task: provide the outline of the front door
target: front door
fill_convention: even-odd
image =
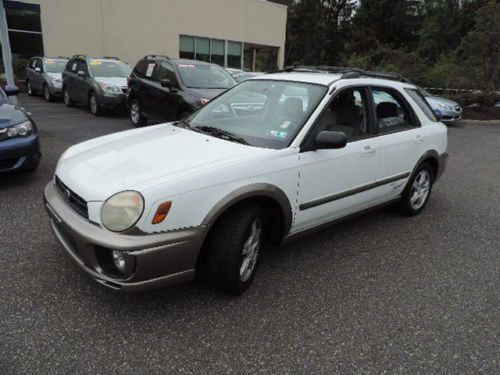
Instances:
[[[378,138],[372,135],[372,112],[368,104],[369,91],[364,88],[348,88],[343,90],[332,100],[316,123],[308,139],[310,143],[320,131],[325,130],[345,132],[348,140],[346,147],[339,149],[326,149],[305,151],[300,154],[298,208],[293,227],[292,232],[300,231],[332,220],[371,205],[379,199],[378,190],[372,188],[378,174],[380,154]]]

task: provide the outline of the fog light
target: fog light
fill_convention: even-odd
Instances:
[[[117,250],[113,250],[112,252],[112,256],[114,265],[119,272],[124,273],[125,273],[126,267],[126,261],[125,257],[122,252],[121,252]]]

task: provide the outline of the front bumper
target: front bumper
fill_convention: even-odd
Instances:
[[[0,172],[9,172],[13,171],[34,169],[39,163],[41,156],[37,132],[25,138],[17,138],[6,140],[0,142]]]
[[[52,182],[45,187],[44,198],[45,207],[50,217],[52,230],[57,238],[77,265],[98,282],[111,288],[123,291],[138,291],[185,282],[194,278],[197,259],[207,228],[203,226],[176,231],[156,234],[132,235],[114,233],[104,229],[97,225],[90,222],[75,212],[57,192]],[[99,252],[109,251],[110,249],[122,251],[129,257],[135,259],[135,267],[130,275],[126,278],[115,277],[104,271],[105,267],[100,263],[101,256]]]
[[[462,119],[462,114],[463,114],[462,110],[458,111],[440,110],[441,114],[441,121],[445,123],[451,123],[456,122]]]
[[[120,106],[126,106],[127,102],[127,96],[125,93],[112,95],[114,94],[105,94],[101,93],[98,98],[99,104],[104,107],[109,108],[114,108]]]

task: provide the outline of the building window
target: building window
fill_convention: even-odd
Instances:
[[[223,66],[225,63],[225,41],[221,40],[213,39],[211,41],[211,59],[210,59],[212,62]]]
[[[179,53],[180,58],[190,59],[194,59],[195,57],[195,41],[194,37],[186,36],[180,36],[180,55]]]
[[[241,69],[242,65],[242,43],[238,42],[228,42],[227,66],[233,68]]]
[[[11,48],[14,73],[16,79],[22,79],[25,75],[25,68],[30,58],[34,56],[44,54],[41,23],[40,16],[40,6],[36,4],[31,4],[15,1],[4,1],[4,4]],[[4,70],[3,58],[0,55],[0,69]]]
[[[205,61],[210,61],[210,39],[206,38],[201,38],[197,37],[195,40],[195,44],[196,60]]]

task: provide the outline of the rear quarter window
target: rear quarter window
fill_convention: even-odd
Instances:
[[[438,121],[433,111],[422,92],[420,90],[416,89],[412,89],[406,88],[405,90],[408,94],[418,106],[424,113],[428,119],[434,122],[438,122]]]

